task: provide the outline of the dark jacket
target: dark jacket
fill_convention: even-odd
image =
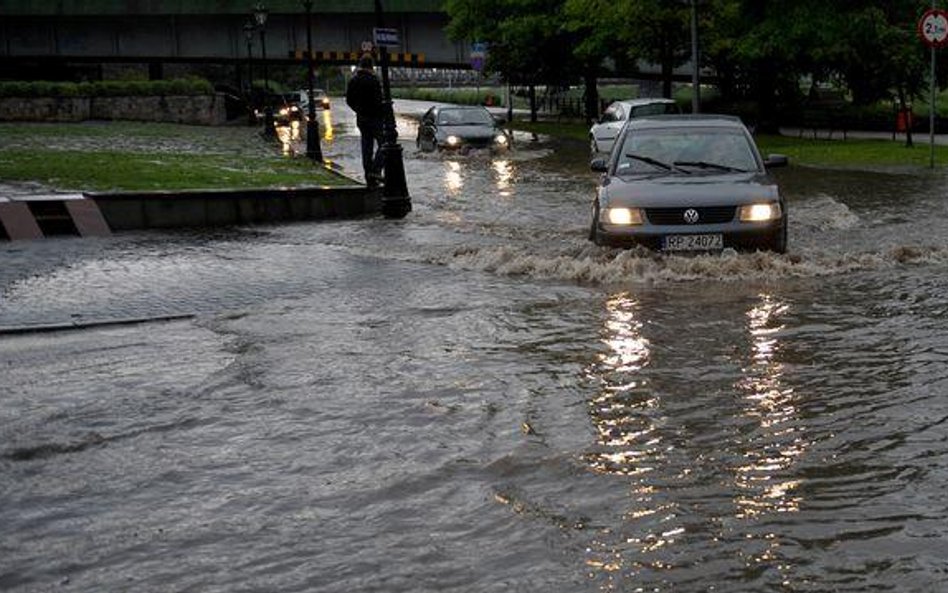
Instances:
[[[371,70],[359,69],[347,85],[346,98],[347,105],[357,113],[357,120],[377,120],[382,118],[382,92],[379,80]]]

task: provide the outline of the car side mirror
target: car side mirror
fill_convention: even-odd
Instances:
[[[591,170],[595,172],[605,173],[608,169],[608,165],[606,159],[602,158],[596,158],[591,161],[590,166]]]
[[[789,165],[789,160],[787,156],[779,154],[770,154],[764,162],[765,168],[774,168],[785,167]]]

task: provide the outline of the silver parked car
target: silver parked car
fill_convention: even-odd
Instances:
[[[610,156],[592,160],[592,169],[602,174],[592,212],[590,239],[599,245],[622,246],[642,245],[662,251],[719,251],[725,249],[787,251],[787,205],[776,184],[768,175],[767,168],[787,166],[788,160],[784,155],[772,155],[763,160],[749,131],[736,117],[709,115],[679,115],[632,119],[622,131]]]
[[[500,127],[500,123],[485,107],[445,105],[432,107],[424,114],[419,125],[416,141],[417,146],[421,151],[452,150],[463,151],[472,148],[485,148],[495,150],[505,150],[511,147],[510,136]]]
[[[661,98],[652,98],[648,99],[639,99],[615,101],[608,106],[597,123],[591,126],[589,133],[590,149],[593,154],[602,153],[608,154],[612,149],[616,138],[624,125],[631,119],[648,116],[680,113],[680,109],[674,100]]]

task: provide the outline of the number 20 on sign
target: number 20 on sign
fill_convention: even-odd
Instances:
[[[924,13],[918,23],[918,34],[929,47],[938,48],[948,45],[948,12],[940,9],[930,9]]]

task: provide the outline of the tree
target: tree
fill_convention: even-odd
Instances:
[[[531,118],[536,120],[535,85],[540,84],[559,86],[572,82],[580,71],[572,54],[573,38],[563,25],[563,0],[557,0],[553,3],[543,0],[448,0],[445,8],[452,20],[447,29],[451,38],[486,42],[490,45],[485,69],[491,72],[498,72],[507,83],[529,86],[531,99]]]

